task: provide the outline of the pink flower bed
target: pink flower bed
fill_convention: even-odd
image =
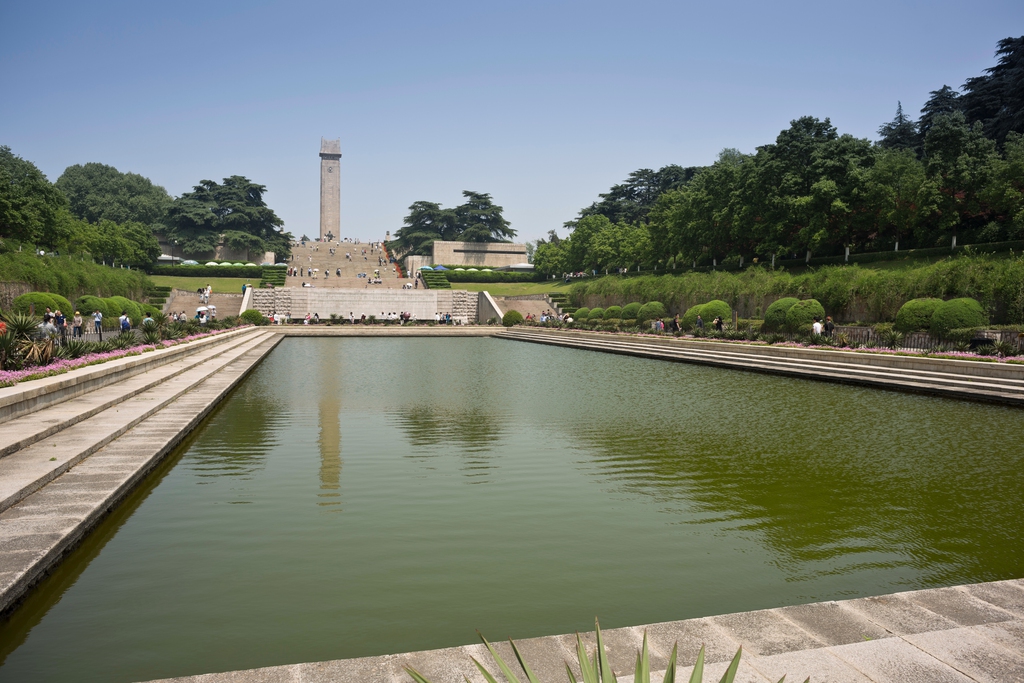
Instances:
[[[9,387],[21,382],[62,374],[79,368],[102,363],[124,357],[140,355],[145,352],[166,348],[180,344],[230,331],[244,326],[190,335],[177,340],[164,340],[157,345],[147,344],[142,344],[125,349],[108,352],[87,354],[76,359],[57,359],[44,366],[34,366],[15,371],[0,371],[0,387]]]

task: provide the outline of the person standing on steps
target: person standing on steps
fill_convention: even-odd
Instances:
[[[94,329],[95,333],[99,335],[100,342],[102,339],[102,324],[103,314],[99,310],[95,310],[93,315],[94,319]]]

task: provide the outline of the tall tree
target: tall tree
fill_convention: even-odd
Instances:
[[[466,201],[455,209],[455,213],[460,230],[458,240],[469,242],[493,242],[506,241],[515,236],[516,232],[510,228],[510,223],[502,217],[502,207],[494,205],[489,194],[475,192],[466,190],[462,193]]]
[[[388,248],[398,255],[430,255],[433,242],[437,240],[453,240],[458,237],[457,218],[453,210],[441,208],[440,204],[426,201],[417,201],[412,204],[401,228],[395,231],[394,238]]]
[[[916,123],[903,112],[901,102],[898,102],[896,114],[893,120],[881,126],[878,130],[880,138],[878,145],[886,149],[905,149],[914,150],[919,147],[919,137]]]
[[[697,167],[684,168],[677,165],[668,165],[657,171],[650,169],[640,169],[631,173],[624,183],[614,185],[607,193],[600,194],[601,200],[580,211],[580,218],[593,215],[602,215],[616,223],[630,223],[647,222],[649,213],[654,207],[659,196],[664,193],[682,186],[689,182],[701,168]]]
[[[189,192],[176,199],[168,210],[168,238],[176,241],[184,254],[196,255],[213,250],[222,234],[229,246],[246,249],[251,252],[274,251],[280,261],[289,254],[292,236],[283,229],[284,223],[266,203],[263,198],[267,188],[241,176],[236,175],[224,179],[220,184],[210,180],[203,180]]]
[[[1007,38],[999,41],[996,54],[999,58],[997,65],[985,70],[984,75],[967,79],[963,87],[962,103],[968,122],[982,121],[985,134],[1001,145],[1009,132],[1024,133],[1024,36],[1015,38]]]
[[[0,238],[26,242],[53,249],[60,240],[58,232],[62,219],[62,214],[66,212],[67,201],[61,192],[54,187],[34,164],[14,154],[8,146],[0,146]]]
[[[120,224],[130,221],[150,225],[157,229],[161,228],[172,199],[164,188],[154,184],[146,177],[133,173],[122,173],[112,166],[97,163],[69,166],[54,184],[67,196],[72,216],[94,224],[106,220]]]
[[[922,141],[933,125],[936,117],[948,115],[963,110],[960,93],[947,85],[943,85],[939,90],[930,92],[930,97],[926,102],[921,111],[921,116],[918,123],[918,131]]]

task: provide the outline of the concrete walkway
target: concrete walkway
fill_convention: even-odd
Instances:
[[[620,683],[631,681],[635,658],[646,630],[652,657],[653,680],[661,681],[673,644],[679,643],[677,681],[688,681],[700,646],[706,646],[704,681],[718,681],[738,649],[743,647],[738,683],[776,683],[784,674],[787,681],[850,683],[1007,683],[1024,681],[1024,581],[1013,580],[827,602],[601,631],[609,658]],[[411,665],[435,683],[483,682],[469,657],[474,657],[496,672],[491,658],[481,643],[460,647],[383,656],[290,665],[168,679],[161,683],[393,683],[412,681],[402,668]],[[528,664],[541,681],[566,681],[565,662],[569,663],[577,677],[581,675],[575,663],[575,635],[568,634],[516,641]],[[517,675],[523,676],[506,642],[496,646]],[[583,635],[591,655],[594,647],[593,633]],[[503,634],[486,634],[498,640]]]

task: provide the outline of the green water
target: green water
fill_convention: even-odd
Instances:
[[[607,628],[822,600],[1024,576],[1022,412],[1018,409],[489,339],[320,339],[286,339],[175,454],[0,626],[0,681],[126,681],[440,647],[473,642],[477,628],[496,640],[590,629],[596,614]]]

